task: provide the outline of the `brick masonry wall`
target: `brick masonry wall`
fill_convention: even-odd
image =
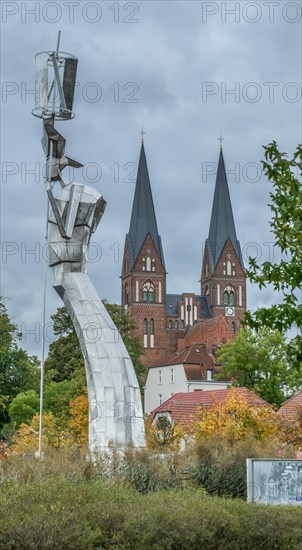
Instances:
[[[236,324],[236,332],[238,332],[240,325],[240,321],[243,317],[247,307],[246,298],[246,281],[245,274],[236,255],[235,251],[230,240],[228,240],[222,252],[214,273],[210,273],[210,265],[207,250],[205,250],[201,275],[202,284],[201,291],[205,295],[208,287],[209,293],[209,300],[213,317],[225,315],[225,309],[223,295],[224,291],[227,286],[231,286],[234,290],[235,294],[235,316],[227,317],[227,321],[231,324],[234,320]],[[231,256],[232,274],[228,275],[224,274],[224,262],[226,265],[229,254]],[[217,302],[217,285],[220,284],[220,306]],[[241,286],[242,292],[242,306],[239,305],[239,286]],[[233,275],[233,262],[235,265],[235,275]],[[206,265],[208,265],[208,275],[206,271]]]
[[[185,330],[181,330],[180,305],[184,303],[185,296],[193,297],[193,304],[198,304],[198,319],[200,319],[200,306],[194,299],[194,293],[184,293],[179,304],[179,312],[178,316],[179,330],[175,329],[175,320],[166,315],[166,273],[150,236],[148,234],[132,270],[130,271],[129,253],[126,243],[124,255],[122,273],[122,304],[128,306],[129,314],[137,321],[137,334],[143,344],[144,340],[144,319],[147,319],[148,325],[147,346],[142,360],[147,365],[161,364],[168,356],[194,342],[205,343],[208,352],[212,352],[213,348],[223,342],[234,339],[235,335],[232,329],[232,322],[236,322],[236,331],[237,333],[246,307],[246,282],[244,273],[230,241],[226,243],[214,274],[210,273],[207,251],[205,251],[202,270],[202,283],[201,290],[202,294],[206,294],[206,287],[209,287],[209,300],[213,318],[205,319]],[[225,318],[225,307],[223,303],[223,291],[229,284],[235,291],[235,316]],[[143,287],[146,282],[150,282],[155,286],[154,302],[143,302]],[[223,262],[227,262],[227,254],[231,254],[231,264],[235,263],[235,275],[223,275]],[[155,271],[143,270],[143,259],[149,257],[155,260]],[[150,348],[150,322],[152,318],[154,322],[154,348]],[[239,296],[239,284],[242,288],[242,306],[238,306]],[[220,283],[220,305],[217,304],[217,287]],[[168,326],[170,318],[172,322],[172,330]],[[206,264],[208,264],[208,274],[206,270]],[[161,297],[159,287],[161,282]],[[126,284],[128,289],[128,298],[126,290]]]

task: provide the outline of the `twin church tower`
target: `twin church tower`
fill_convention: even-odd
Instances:
[[[145,151],[143,139],[142,142],[129,231],[126,238],[122,268],[122,304],[127,308],[130,315],[136,320],[138,333],[145,349],[143,360],[148,366],[163,364],[170,356],[182,350],[189,344],[196,343],[203,344],[210,354],[223,341],[233,339],[239,328],[239,323],[246,309],[246,280],[240,245],[236,233],[223,155],[222,147],[220,151],[209,232],[205,244],[201,272],[201,287],[200,296],[193,293],[167,294],[167,275],[161,238],[158,231]]]

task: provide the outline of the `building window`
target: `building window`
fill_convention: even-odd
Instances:
[[[175,323],[175,329],[178,329],[178,320],[176,320]]]
[[[168,323],[168,327],[171,331],[172,327],[172,322],[170,319]]]
[[[159,394],[159,405],[161,405],[163,401],[162,394]]]
[[[158,372],[158,384],[162,384],[162,372],[160,369]]]
[[[229,259],[227,262],[227,275],[231,275],[232,273],[232,265]]]
[[[125,303],[128,304],[129,302],[129,293],[128,284],[126,281],[125,288]]]
[[[174,368],[171,368],[170,371],[170,382],[173,383],[174,383]]]
[[[152,259],[152,271],[155,271],[155,266],[156,268],[155,263],[155,259]]]
[[[239,285],[239,306],[242,306],[242,285]]]
[[[142,258],[142,271],[146,271],[146,259],[144,258]]]
[[[208,381],[212,381],[213,379],[213,373],[212,369],[207,369],[206,372],[206,380]]]
[[[208,264],[206,264],[205,269],[205,275],[207,278],[209,274],[208,265]]]
[[[154,319],[151,319],[150,322],[150,347],[153,348],[154,348]]]
[[[197,322],[197,318],[198,314],[197,305],[194,305],[194,322]]]
[[[218,282],[217,287],[217,305],[220,305],[220,285]]]
[[[225,290],[223,295],[224,297],[224,305],[227,306],[234,306],[235,304],[235,295],[234,290],[232,287],[228,286]]]
[[[151,271],[151,259],[149,255],[146,260],[146,269],[147,271]]]
[[[234,322],[232,322],[232,326],[231,324],[232,328],[232,331],[234,335],[236,332],[236,323]]]
[[[223,275],[226,275],[226,264],[227,263],[223,262]]]
[[[145,318],[143,322],[143,330],[144,334],[143,341],[144,348],[147,348],[148,344],[148,322],[146,318]]]
[[[235,276],[236,275],[235,264],[234,262],[232,265],[232,275]]]
[[[153,302],[154,300],[154,287],[152,283],[148,281],[144,284],[143,289],[143,301],[146,302]]]
[[[181,328],[184,329],[185,328],[185,324],[184,320],[181,320]]]

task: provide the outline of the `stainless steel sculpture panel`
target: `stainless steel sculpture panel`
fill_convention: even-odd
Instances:
[[[61,173],[64,168],[69,165],[77,168],[83,166],[65,154],[65,139],[54,127],[55,120],[68,120],[74,116],[72,111],[77,62],[73,55],[59,52],[60,32],[56,52],[43,52],[36,56],[36,104],[33,114],[43,119],[44,129],[42,144],[46,157],[46,189],[51,209],[49,217],[49,263],[52,268],[53,286],[64,302],[78,336],[85,363],[88,390],[89,410],[89,449],[92,453],[108,449],[111,443],[123,450],[128,444],[137,447],[145,447],[145,437],[142,404],[139,386],[132,362],[118,331],[87,274],[87,254],[91,236],[96,229],[105,209],[106,203],[103,198],[94,188],[73,182],[65,182]],[[54,76],[50,91],[45,91],[50,80],[47,69],[52,68]],[[54,185],[58,182],[61,187],[59,195],[54,195]],[[59,73],[64,67],[63,84]]]
[[[92,188],[73,183],[65,186],[61,192],[59,198],[55,200],[60,217],[64,219],[64,213],[70,213],[69,217],[65,214],[67,220],[66,233],[70,233],[70,239],[63,239],[53,211],[50,216],[49,253],[53,274],[53,286],[63,300],[77,333],[85,362],[88,389],[89,409],[89,448],[92,452],[107,449],[111,441],[120,449],[130,444],[136,447],[145,445],[143,414],[139,386],[131,360],[118,331],[88,276],[86,266],[87,253],[90,239],[104,211],[105,202],[99,193]]]

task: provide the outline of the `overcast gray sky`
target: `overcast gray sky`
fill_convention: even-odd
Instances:
[[[34,56],[38,51],[55,49],[58,29],[62,31],[61,49],[77,56],[79,61],[74,109],[76,116],[74,120],[56,125],[67,141],[66,151],[88,166],[74,172],[74,180],[96,186],[109,205],[94,237],[89,272],[101,297],[113,302],[120,302],[120,274],[125,235],[129,227],[142,123],[146,132],[145,146],[159,230],[162,239],[168,276],[168,292],[200,291],[199,281],[204,240],[207,236],[215,181],[214,168],[218,160],[220,131],[224,138],[223,147],[237,232],[245,261],[248,255],[262,254],[263,261],[272,253],[268,203],[270,187],[261,173],[262,146],[275,139],[282,150],[292,154],[301,138],[301,2],[232,2],[170,1],[131,2],[2,2],[1,25],[2,96],[1,100],[2,242],[2,271],[1,290],[10,314],[19,325],[30,332],[41,319],[43,279],[43,242],[45,230],[46,197],[42,172],[44,157],[41,145],[42,122],[31,114],[34,104]],[[276,298],[271,290],[261,291],[248,285],[248,304],[250,309],[269,304]],[[47,303],[47,319],[61,303],[52,287],[48,272]],[[39,355],[40,347],[37,336],[27,334],[23,347]],[[34,249],[36,254],[25,254]]]

